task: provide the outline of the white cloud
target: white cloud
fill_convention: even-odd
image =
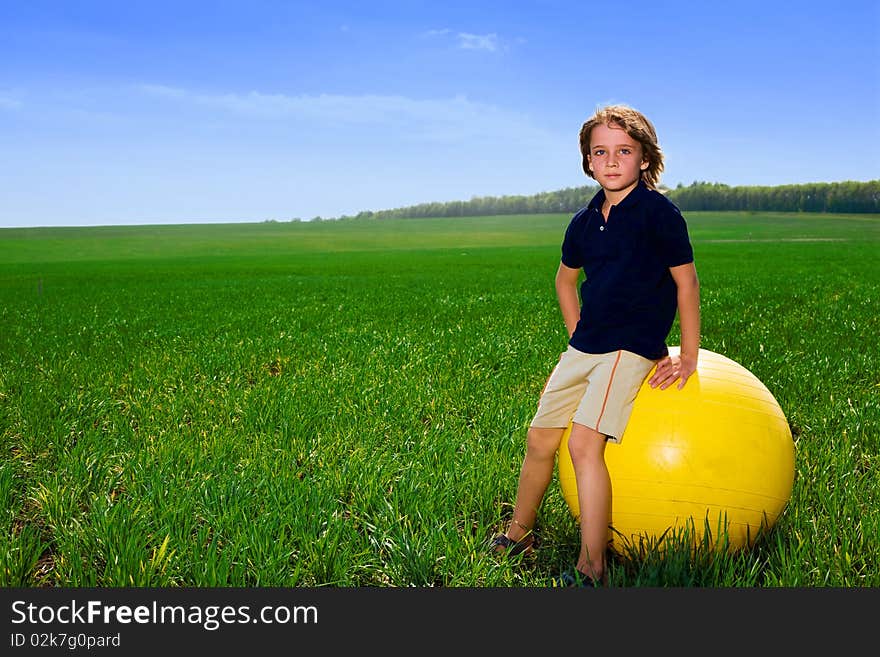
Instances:
[[[8,96],[4,95],[0,95],[0,109],[15,110],[19,109],[23,107],[23,103],[19,100],[15,98]]]
[[[245,119],[306,122],[331,127],[369,125],[378,130],[383,128],[430,140],[453,141],[457,139],[504,136],[518,141],[548,138],[546,130],[534,123],[526,114],[471,100],[464,96],[435,99],[417,99],[396,95],[342,95],[338,94],[298,95],[270,94],[258,92],[209,94],[155,84],[144,84],[137,87],[139,93],[184,104],[228,113]]]
[[[469,50],[481,50],[491,52],[495,52],[506,49],[506,45],[501,41],[496,33],[478,34],[467,32],[456,32],[447,28],[442,29],[432,29],[424,32],[420,35],[425,38],[434,38],[447,37],[454,40],[455,46],[460,49]],[[518,39],[514,41],[519,44],[523,43],[525,39]]]
[[[457,36],[459,40],[459,47],[463,49],[484,50],[495,52],[499,47],[497,35],[494,33],[482,35],[460,32]]]
[[[174,98],[184,98],[188,95],[184,90],[177,88],[154,84],[140,84],[135,86],[135,89],[150,95],[158,96],[162,96]]]

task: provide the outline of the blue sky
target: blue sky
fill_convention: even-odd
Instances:
[[[78,225],[255,221],[336,216],[429,202],[541,192],[593,183],[581,173],[576,135],[582,122],[600,105],[620,101],[642,110],[655,124],[667,161],[661,182],[671,187],[702,180],[742,186],[880,179],[880,2],[870,1],[837,3],[577,1],[473,2],[309,2],[268,0],[189,2],[0,0],[0,226]]]

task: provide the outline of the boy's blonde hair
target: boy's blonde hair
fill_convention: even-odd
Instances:
[[[597,110],[595,114],[582,125],[579,136],[583,171],[590,177],[596,179],[589,167],[590,143],[591,132],[594,127],[602,124],[623,129],[632,138],[641,144],[643,157],[649,164],[648,169],[642,172],[642,179],[649,188],[654,189],[664,168],[663,159],[663,154],[658,144],[657,134],[653,125],[641,112],[625,105],[611,105]]]

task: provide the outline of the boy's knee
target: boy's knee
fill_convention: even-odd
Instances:
[[[568,450],[573,461],[603,459],[606,440],[606,436],[594,429],[574,423],[568,443]]]
[[[527,451],[530,455],[542,458],[551,458],[555,456],[561,442],[561,438],[564,430],[560,428],[545,428],[532,426],[528,429],[527,436]]]

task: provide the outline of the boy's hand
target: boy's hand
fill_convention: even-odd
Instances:
[[[696,371],[697,361],[695,357],[676,355],[674,356],[668,356],[658,361],[655,372],[649,381],[649,385],[653,388],[659,387],[665,389],[672,385],[675,381],[681,379],[677,387],[679,390],[683,388],[687,382],[688,378]]]

